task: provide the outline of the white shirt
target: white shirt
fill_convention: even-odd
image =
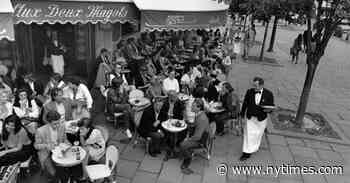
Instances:
[[[35,82],[29,82],[29,85],[32,91],[37,92],[35,90],[34,83]]]
[[[73,100],[77,100],[82,99],[86,101],[88,110],[89,109],[92,108],[93,100],[88,88],[83,84],[79,84],[79,86],[78,86],[76,95],[74,98],[74,94],[72,90],[71,89],[69,90],[67,89],[64,95],[64,96]]]
[[[121,74],[123,81],[123,85],[128,85],[128,83],[124,74]],[[112,81],[115,77],[115,75],[114,74],[110,74],[110,79],[109,83],[113,82]]]
[[[57,130],[54,130],[50,125],[50,129],[49,127],[51,134],[50,132],[51,142],[56,143],[58,142],[58,134]]]
[[[195,83],[195,76],[192,74],[190,75],[186,73],[186,74],[183,75],[181,79],[181,84],[189,85],[193,85],[191,84]]]
[[[177,80],[178,79],[173,78],[175,79],[170,79],[169,77],[165,79],[164,78],[163,84],[163,88],[165,92],[167,92],[173,90],[177,92],[181,91],[180,90],[179,84]]]
[[[57,112],[60,114],[61,118],[61,122],[64,122],[65,120],[65,108],[62,102],[61,104],[56,103]]]
[[[27,100],[27,102],[23,108],[14,106],[13,108],[18,117],[22,118],[23,117],[27,117],[38,118],[39,116],[39,108],[36,103],[35,100],[31,100],[30,103],[31,101],[31,109],[32,111],[27,114],[29,115],[26,115],[26,109],[29,107],[28,102]]]
[[[201,78],[201,73],[196,66],[195,68],[194,66],[193,70],[193,74],[192,74],[194,78],[198,78],[196,77]]]
[[[263,90],[262,88],[260,91],[260,93],[256,93],[255,96],[255,101],[256,105],[259,105],[260,103],[261,98]]]

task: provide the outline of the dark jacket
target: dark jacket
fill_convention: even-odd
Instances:
[[[207,101],[217,101],[219,96],[219,93],[216,88],[215,85],[218,81],[210,81],[209,83],[208,90],[206,94],[206,97]]]
[[[265,88],[263,90],[261,98],[259,105],[256,105],[255,100],[255,89],[252,88],[247,91],[245,95],[241,111],[241,115],[243,118],[245,114],[248,119],[249,119],[254,116],[257,117],[258,120],[261,121],[265,120],[267,117],[267,113],[263,111],[265,109],[264,108],[260,106],[265,106],[263,105],[273,106],[274,104],[274,98],[272,92]]]
[[[38,81],[34,81],[34,89],[36,93],[36,95],[43,95],[44,91],[44,87],[42,83]],[[33,95],[34,91],[33,91],[28,83],[25,83],[23,87],[25,89],[28,91],[28,95],[31,96]]]
[[[153,125],[155,121],[156,121],[154,108],[153,105],[150,105],[144,110],[142,115],[138,129],[138,133],[143,137],[147,137],[150,132],[156,132],[159,128],[160,123],[157,127],[154,127]]]
[[[179,101],[176,101],[175,105],[174,103],[173,115],[173,119],[177,119],[182,120],[183,118],[184,105]],[[158,120],[162,122],[168,120],[169,118],[168,113],[169,109],[169,105],[170,105],[168,101],[166,101],[163,105],[160,111],[158,118]]]

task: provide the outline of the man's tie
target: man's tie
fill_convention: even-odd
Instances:
[[[255,94],[261,94],[261,91],[255,91]]]

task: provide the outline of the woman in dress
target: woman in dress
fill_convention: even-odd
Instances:
[[[65,47],[59,44],[57,39],[54,39],[50,49],[50,53],[51,57],[52,65],[53,72],[56,73],[60,74],[62,77],[64,74],[64,59],[63,55],[65,52]]]
[[[20,118],[15,115],[9,115],[5,120],[2,127],[1,136],[1,144],[3,145],[3,149],[0,152],[0,166],[6,166],[14,164],[18,162],[22,162],[28,160],[30,156],[34,154],[34,149],[32,143],[32,141],[29,136],[30,136],[29,132],[21,125]]]

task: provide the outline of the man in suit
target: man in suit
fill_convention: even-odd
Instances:
[[[264,106],[274,106],[274,98],[272,92],[265,88],[264,87],[264,80],[259,77],[254,77],[253,82],[254,87],[248,90],[245,95],[244,100],[241,111],[241,116],[243,119],[245,115],[247,119],[244,129],[243,149],[243,153],[239,160],[243,161],[250,158],[251,154],[257,152],[259,148],[266,126],[267,122],[268,113],[272,112],[272,109],[267,108]]]
[[[61,122],[59,113],[55,111],[50,111],[47,115],[48,124],[45,125],[39,128],[36,133],[34,146],[37,151],[39,160],[41,164],[43,170],[46,170],[53,179],[53,182],[58,182],[58,180],[65,182],[69,179],[66,177],[66,173],[64,173],[64,169],[59,167],[55,166],[51,158],[51,151],[57,146],[61,143],[68,143],[66,135],[64,126]]]
[[[149,105],[146,109],[144,109],[140,122],[140,123],[137,129],[139,134],[144,138],[150,138],[149,149],[149,153],[152,157],[156,157],[157,155],[161,153],[160,148],[161,143],[161,139],[164,137],[164,133],[161,130],[161,124],[159,119],[158,121],[158,117],[163,104],[162,99],[160,98],[155,98],[153,105]]]

